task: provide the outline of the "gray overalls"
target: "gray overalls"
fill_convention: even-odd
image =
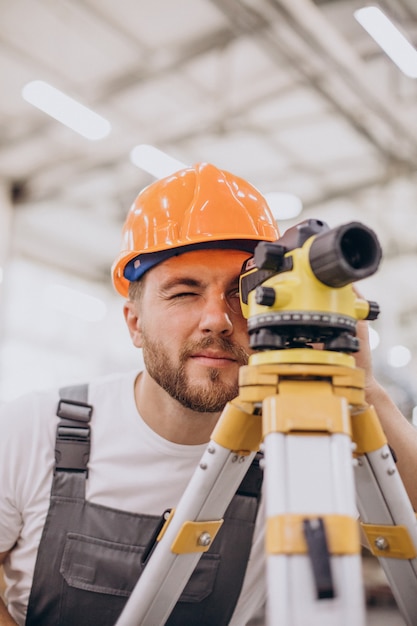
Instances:
[[[85,500],[85,482],[88,476],[91,406],[87,404],[88,389],[87,385],[62,390],[57,414],[60,419],[58,424],[55,455],[56,459],[49,508],[38,552],[25,626],[114,626],[145,565],[143,556],[152,542],[161,519],[151,515],[130,513],[91,503]],[[262,482],[262,472],[256,458],[225,513],[224,522],[209,551],[203,555],[166,623],[170,626],[225,626],[229,623],[239,597],[250,553]]]

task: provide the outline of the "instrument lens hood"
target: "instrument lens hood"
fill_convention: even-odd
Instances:
[[[359,222],[352,222],[317,235],[313,240],[309,253],[309,260],[312,272],[319,281],[330,287],[339,288],[353,282],[367,277],[375,273],[379,265],[382,255],[382,251],[378,239],[373,231]]]

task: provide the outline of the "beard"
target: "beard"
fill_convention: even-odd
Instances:
[[[239,389],[237,377],[235,382],[229,383],[222,381],[220,376],[221,372],[219,368],[207,368],[207,382],[195,384],[191,381],[185,370],[185,363],[191,355],[210,347],[217,347],[232,357],[239,366],[247,364],[249,356],[245,349],[234,344],[225,337],[209,337],[197,342],[190,341],[185,344],[180,352],[178,364],[172,363],[162,344],[156,340],[152,340],[143,333],[142,342],[143,357],[146,368],[151,377],[173,398],[186,408],[202,413],[214,413],[221,412],[227,402],[233,399],[238,395]]]

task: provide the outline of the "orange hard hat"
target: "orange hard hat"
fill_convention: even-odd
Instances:
[[[122,250],[112,266],[113,285],[122,296],[127,296],[129,282],[140,278],[147,270],[168,257],[198,248],[218,248],[241,249],[252,253],[258,241],[275,241],[279,236],[278,228],[266,201],[257,189],[244,180],[205,162],[185,168],[148,186],[138,195],[129,212],[123,228]]]

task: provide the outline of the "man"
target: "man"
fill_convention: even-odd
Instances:
[[[120,295],[127,297],[123,312],[134,345],[143,350],[145,370],[91,382],[88,390],[64,391],[57,418],[57,392],[32,394],[10,404],[1,411],[0,467],[0,557],[6,573],[8,609],[0,607],[0,624],[114,625],[141,571],[155,531],[166,510],[176,506],[200,458],[224,405],[238,394],[237,376],[240,366],[246,363],[250,352],[245,322],[240,311],[238,284],[241,267],[259,241],[279,238],[271,213],[259,192],[243,180],[207,164],[201,164],[149,185],[138,197],[126,219],[122,252],[113,266],[113,282]],[[258,515],[259,489],[239,489],[225,516],[225,522],[210,550],[202,558],[167,623],[173,624],[229,624],[243,626],[255,615],[265,600],[262,515]],[[415,432],[374,380],[366,340],[357,361],[367,369],[367,399],[374,404],[398,458],[398,465],[413,501],[417,505],[417,491],[413,481],[417,444]]]

